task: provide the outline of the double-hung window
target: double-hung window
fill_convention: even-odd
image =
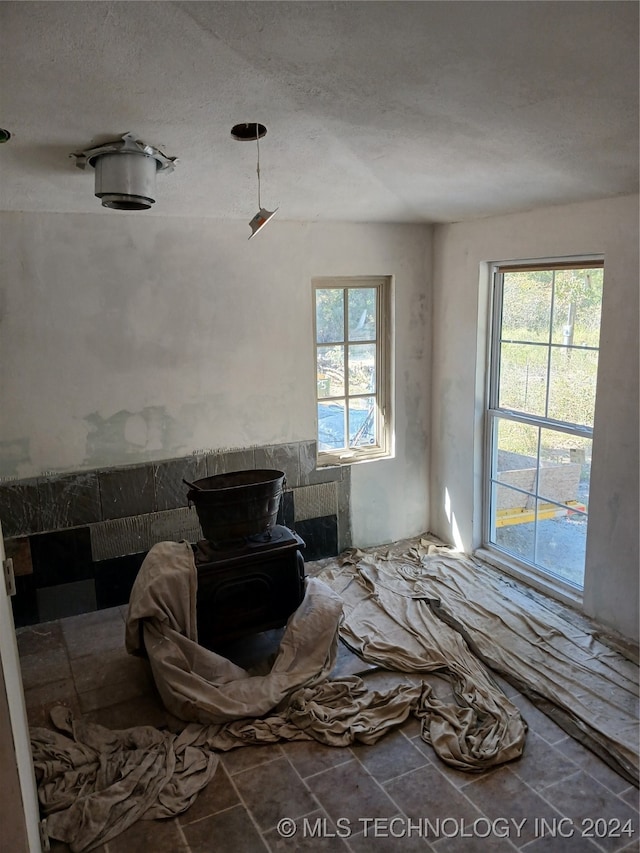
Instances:
[[[494,275],[489,403],[487,413],[487,457],[485,547],[509,555],[513,562],[559,588],[583,589],[601,307],[604,271],[602,259],[551,263],[496,265]]]
[[[388,277],[374,278],[347,278],[313,279],[314,302],[318,464],[340,464],[389,455],[391,442],[389,381],[391,281]]]

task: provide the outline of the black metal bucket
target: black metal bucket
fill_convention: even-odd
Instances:
[[[285,473],[275,470],[260,469],[236,471],[193,481],[187,495],[189,502],[195,505],[204,537],[213,542],[231,541],[265,533],[275,525],[285,481]]]

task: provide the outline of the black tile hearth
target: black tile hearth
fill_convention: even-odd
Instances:
[[[16,627],[21,627],[39,623],[37,592],[34,576],[30,575],[18,576],[15,578],[16,588],[16,594],[10,599],[12,606],[14,622]]]
[[[95,584],[97,609],[103,609],[123,605],[128,603],[132,587],[146,554],[141,553],[100,561],[95,563]]]
[[[295,530],[305,542],[306,546],[302,553],[306,561],[321,559],[325,557],[338,555],[338,527],[336,514],[295,522]]]
[[[60,585],[93,578],[93,568],[89,528],[85,527],[40,534],[30,537],[31,554],[36,587],[41,588]]]
[[[89,579],[37,589],[38,612],[39,622],[47,622],[59,619],[83,614],[96,610],[96,597],[94,579]]]

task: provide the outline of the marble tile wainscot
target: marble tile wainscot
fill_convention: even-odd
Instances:
[[[145,554],[156,541],[186,539],[193,542],[202,536],[194,507],[188,508],[183,478],[192,480],[236,470],[268,468],[285,471],[286,485],[277,522],[296,530],[306,543],[305,560],[313,560],[335,555],[351,545],[350,497],[350,466],[316,469],[316,442],[308,441],[249,448],[241,448],[132,465],[0,482],[0,513],[8,556],[14,559],[17,592],[12,601],[16,626],[24,626],[125,604]]]

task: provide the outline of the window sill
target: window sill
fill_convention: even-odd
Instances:
[[[342,467],[343,466],[377,461],[394,458],[392,453],[382,452],[360,455],[355,454],[342,457],[330,454],[318,456],[316,463],[317,468]]]
[[[583,599],[582,591],[568,584],[563,583],[560,579],[551,577],[523,564],[506,554],[499,553],[484,547],[474,550],[474,557],[493,566],[530,587],[572,607],[581,607]]]

